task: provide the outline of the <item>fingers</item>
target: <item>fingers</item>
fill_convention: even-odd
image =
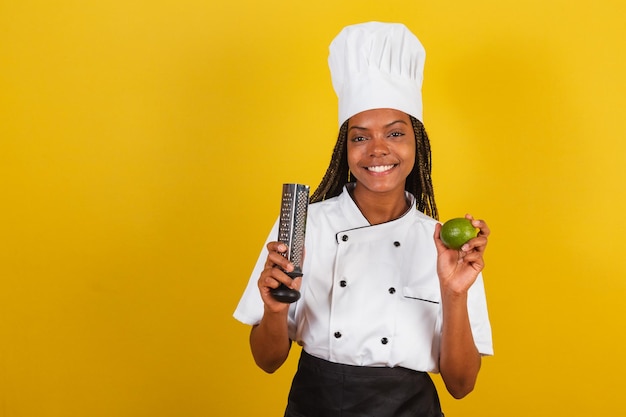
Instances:
[[[267,244],[268,254],[265,265],[258,282],[259,288],[263,291],[279,287],[281,283],[290,288],[295,288],[296,284],[293,279],[286,274],[286,272],[291,272],[294,268],[292,263],[283,255],[287,250],[286,244],[279,242],[271,242]]]
[[[490,230],[486,222],[480,219],[475,219],[470,214],[466,214],[465,218],[469,219],[472,223],[473,226],[479,229],[477,236],[466,243],[461,249],[461,256],[462,262],[470,266],[476,271],[479,272],[484,268],[484,260],[483,256],[488,242],[488,237],[490,234]]]
[[[469,252],[476,251],[481,253],[485,251],[488,241],[487,238],[480,235],[470,240],[459,249],[464,252]]]
[[[267,248],[269,253],[266,261],[265,268],[269,268],[278,267],[282,269],[287,272],[293,271],[293,265],[289,261],[283,254],[287,252],[287,247],[284,243],[278,242],[271,242],[267,244]]]
[[[479,229],[479,233],[478,234],[486,237],[490,234],[490,230],[487,224],[484,220],[476,219],[472,218],[474,217],[467,213],[464,217],[471,221],[473,226]]]
[[[464,217],[471,221],[473,226],[479,229],[477,236],[469,241],[464,245],[462,246],[461,250],[465,252],[476,251],[481,253],[485,251],[488,241],[488,237],[490,234],[490,230],[487,224],[484,220],[474,219],[470,214],[466,214]]]
[[[265,288],[270,289],[276,288],[283,284],[290,288],[294,288],[294,280],[290,277],[281,269],[277,267],[269,267],[264,269],[259,279],[258,284],[261,289]]]
[[[471,250],[466,252],[464,251],[460,251],[459,254],[458,264],[459,263],[471,265],[474,270],[481,271],[484,267],[484,262],[483,253],[479,250]]]
[[[436,248],[438,253],[440,253],[447,250],[447,248],[441,240],[440,237],[440,233],[442,226],[441,222],[440,224],[438,221],[435,225],[435,229],[434,234],[433,236]]]

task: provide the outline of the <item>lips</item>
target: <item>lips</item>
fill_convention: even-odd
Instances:
[[[366,167],[367,170],[372,172],[379,173],[381,173],[390,170],[396,166],[392,164],[393,165],[382,165]]]

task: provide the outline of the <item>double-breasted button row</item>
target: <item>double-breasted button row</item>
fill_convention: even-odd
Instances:
[[[347,282],[344,278],[344,280],[339,281],[339,286],[343,288],[344,288],[347,286]],[[395,295],[396,291],[395,287],[390,287],[388,290],[389,294],[393,295],[394,293]]]
[[[347,242],[349,240],[349,236],[346,234],[345,234],[341,236],[341,240],[344,242]],[[402,244],[398,241],[394,241],[393,244],[396,247],[400,247],[401,245]]]
[[[384,337],[380,339],[381,344],[385,345],[389,343],[389,339],[386,337]],[[334,333],[334,337],[337,339],[339,339],[342,337],[342,333],[338,331]]]

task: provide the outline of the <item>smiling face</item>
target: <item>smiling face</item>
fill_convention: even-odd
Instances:
[[[351,173],[357,180],[355,192],[362,195],[372,193],[380,195],[395,195],[404,197],[405,183],[407,177],[414,167],[416,150],[415,135],[410,118],[406,113],[392,109],[372,109],[357,114],[349,118],[347,140],[347,155],[348,163]]]

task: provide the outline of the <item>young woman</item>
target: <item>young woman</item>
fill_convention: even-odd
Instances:
[[[492,355],[491,336],[481,273],[489,229],[484,221],[467,216],[480,232],[459,250],[447,249],[439,237],[440,229],[432,187],[429,142],[421,120],[421,85],[424,54],[421,44],[403,25],[372,22],[346,27],[331,44],[329,61],[334,86],[339,98],[340,132],[328,171],[312,197],[307,222],[303,278],[290,279],[285,273],[294,268],[282,254],[286,245],[275,241],[278,224],[272,231],[234,316],[252,327],[249,344],[257,365],[267,372],[273,372],[285,362],[293,340],[303,347],[300,363],[291,388],[285,416],[442,416],[438,396],[428,372],[440,372],[450,394],[460,399],[473,390],[481,364],[481,355]],[[281,283],[301,291],[301,299],[292,305],[277,302],[269,292]]]

